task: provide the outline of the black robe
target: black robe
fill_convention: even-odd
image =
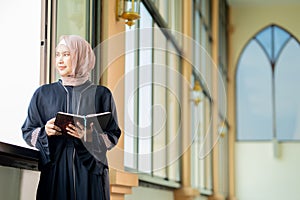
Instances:
[[[22,127],[23,137],[28,144],[37,148],[40,152],[39,169],[41,171],[39,183],[37,191],[37,199],[42,200],[109,200],[109,190],[108,167],[106,155],[107,150],[113,147],[117,142],[121,132],[118,126],[115,104],[111,92],[106,87],[93,85],[89,80],[82,85],[73,87],[69,86],[66,87],[62,85],[61,81],[44,85],[38,88],[34,94],[31,100],[28,111],[28,115]],[[44,125],[60,111],[79,114],[84,114],[99,113],[108,111],[112,112],[112,116],[106,129],[99,133],[95,127],[93,133],[93,142],[85,142],[77,138],[67,135],[47,136]],[[33,134],[38,134],[36,142],[33,142]]]

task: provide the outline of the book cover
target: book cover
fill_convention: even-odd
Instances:
[[[65,134],[67,133],[66,127],[70,124],[76,125],[78,121],[83,127],[89,128],[91,123],[93,123],[96,130],[101,131],[105,129],[111,117],[111,113],[109,112],[99,113],[95,114],[83,115],[79,115],[62,112],[58,112],[56,115],[56,118],[54,124],[62,129],[62,133]]]

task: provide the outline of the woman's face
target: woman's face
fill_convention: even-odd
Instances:
[[[56,67],[61,77],[66,77],[72,74],[72,68],[70,52],[69,48],[65,45],[61,44],[56,48]]]

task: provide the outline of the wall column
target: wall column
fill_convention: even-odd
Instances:
[[[228,52],[228,74],[229,78],[228,85],[228,116],[228,120],[230,127],[228,135],[229,145],[228,159],[229,171],[229,200],[236,200],[235,193],[235,135],[236,131],[235,120],[235,112],[236,114],[235,107],[235,90],[234,92],[235,84],[235,70],[233,61],[233,57],[232,44],[231,40],[234,30],[233,26],[231,24],[231,8],[229,8],[228,12],[229,18],[228,23],[229,25],[228,30],[229,28],[228,35],[228,47],[229,45]]]
[[[102,14],[101,19],[102,23],[101,48],[101,61],[102,65],[101,84],[107,86],[112,91],[115,101],[117,109],[119,125],[122,131],[122,134],[116,147],[108,153],[108,159],[110,167],[110,184],[111,200],[122,200],[125,198],[125,194],[131,194],[131,188],[138,186],[138,178],[137,174],[132,174],[124,171],[124,134],[123,130],[124,124],[124,85],[125,63],[125,21],[116,19],[116,1],[108,0],[102,0]]]
[[[190,110],[190,98],[189,100],[190,93],[190,89],[186,83],[182,87],[182,120],[183,118],[182,127],[182,135],[184,136],[182,139],[182,147],[184,148],[188,147],[183,153],[181,160],[181,182],[182,184],[180,189],[174,191],[175,200],[192,200],[199,195],[199,191],[191,187],[191,156],[190,143],[191,145],[190,138],[192,137],[189,137],[191,133],[190,126],[190,119],[191,115]],[[192,0],[184,0],[183,3],[183,28],[182,33],[185,37],[183,38],[188,38],[192,37],[192,12],[193,14]],[[190,83],[190,78],[192,74],[192,67],[188,60],[184,59],[186,57],[190,57],[192,54],[193,47],[188,39],[183,40],[183,54],[184,54],[182,62],[182,75],[186,81]]]
[[[219,72],[218,68],[219,62],[219,0],[212,0],[212,55],[212,59],[214,64],[212,67],[212,97],[214,102],[212,105],[212,125],[213,141],[217,141],[216,145],[213,148],[212,154],[213,160],[213,194],[209,198],[209,200],[225,200],[225,197],[221,193],[219,186],[220,182],[219,175],[219,168],[223,166],[219,166],[219,147],[218,143],[219,133],[218,134],[219,119],[218,95],[219,88],[218,87],[219,76],[218,73]]]

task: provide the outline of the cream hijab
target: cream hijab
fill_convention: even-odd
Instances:
[[[60,41],[57,46],[61,45],[65,45],[69,48],[71,57],[72,69],[72,73],[67,77],[61,77],[63,85],[73,86],[77,86],[82,84],[86,82],[89,78],[90,71],[94,68],[95,62],[95,55],[90,45],[86,40],[79,36],[75,35],[64,35],[60,37]]]

